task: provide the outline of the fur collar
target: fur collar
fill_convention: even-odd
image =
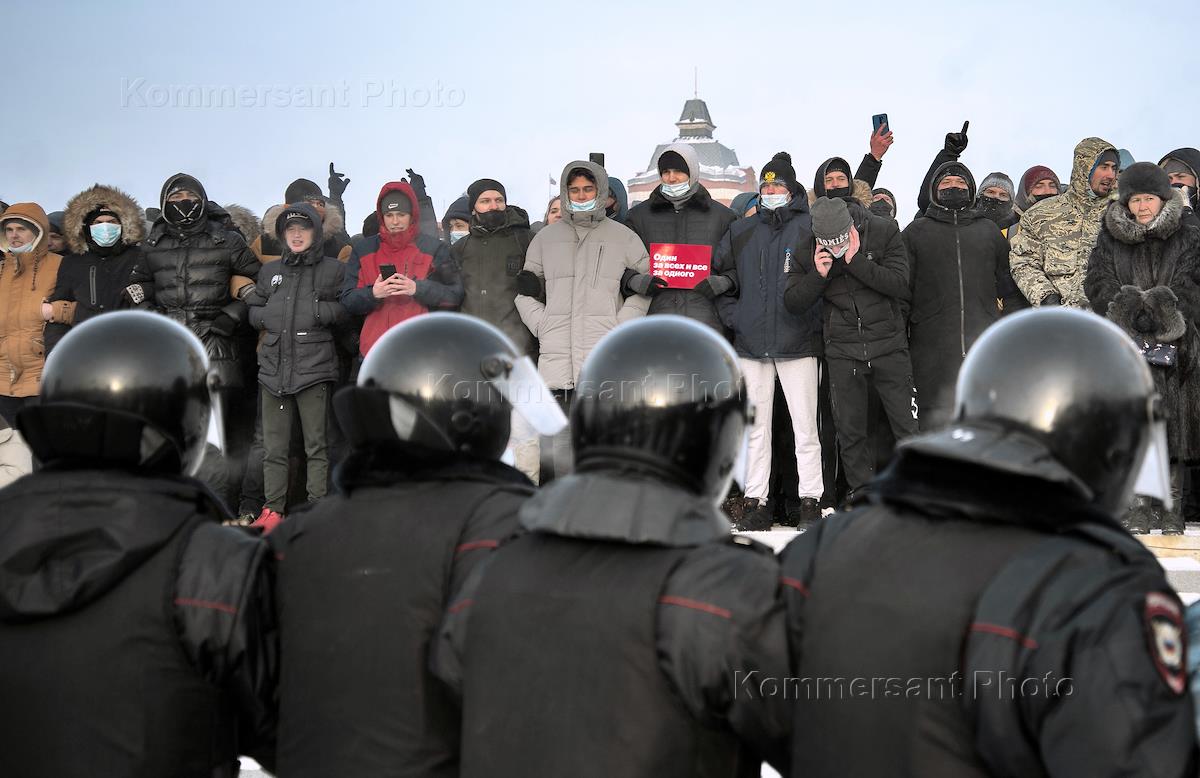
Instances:
[[[1184,203],[1181,192],[1166,202],[1157,216],[1147,225],[1140,224],[1133,216],[1127,207],[1116,201],[1109,205],[1104,216],[1105,225],[1114,238],[1124,243],[1133,245],[1144,242],[1147,238],[1166,239],[1176,232],[1180,225],[1184,209]]]

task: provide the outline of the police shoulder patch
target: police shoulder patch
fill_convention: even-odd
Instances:
[[[1163,592],[1151,592],[1146,595],[1144,609],[1144,620],[1151,657],[1160,676],[1174,695],[1181,695],[1185,692],[1187,678],[1186,665],[1186,643],[1182,610],[1175,598]]]

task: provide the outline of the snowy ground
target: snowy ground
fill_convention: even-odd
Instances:
[[[1179,593],[1185,604],[1190,604],[1200,598],[1200,561],[1190,557],[1165,557],[1160,559],[1169,580]],[[742,533],[768,545],[779,551],[800,533],[789,529],[775,529],[771,531]],[[263,778],[267,775],[253,760],[243,759],[243,775],[252,778]],[[1200,524],[1190,524],[1185,532],[1189,536],[1200,536]],[[761,778],[781,778],[773,769],[764,766]]]

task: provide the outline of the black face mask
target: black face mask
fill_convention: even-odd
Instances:
[[[1055,196],[1055,193],[1045,193],[1047,194],[1042,194],[1030,196],[1030,201],[1034,203],[1041,202],[1041,201]]]
[[[937,191],[937,200],[940,205],[950,210],[960,210],[965,208],[971,204],[969,189],[956,187],[945,189]]]
[[[986,196],[980,196],[977,203],[977,210],[980,215],[998,224],[1012,215],[1013,209],[1013,203]]]
[[[826,188],[825,192],[825,196],[831,199],[848,199],[852,193],[852,189],[849,185],[845,187],[833,188]]]
[[[202,214],[202,204],[200,200],[187,199],[166,203],[162,214],[168,222],[181,226],[188,226],[198,221]]]
[[[871,213],[888,218],[894,218],[894,213],[890,204],[885,200],[873,201],[869,209]]]
[[[494,230],[504,225],[506,218],[506,212],[502,210],[495,210],[476,214],[479,224],[487,230]]]

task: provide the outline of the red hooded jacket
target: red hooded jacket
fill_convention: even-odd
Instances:
[[[342,302],[350,313],[366,316],[360,336],[360,353],[365,356],[377,340],[390,328],[412,317],[432,310],[454,310],[461,304],[464,289],[445,244],[435,238],[420,234],[418,230],[420,211],[416,196],[410,185],[404,182],[390,182],[383,186],[377,199],[377,215],[380,227],[379,234],[367,237],[356,244],[347,265],[347,287],[343,289]],[[372,293],[372,286],[380,275],[380,267],[386,264],[394,265],[398,273],[415,280],[417,288],[414,296],[394,296],[377,301]],[[412,203],[412,217],[409,229],[399,233],[390,233],[385,230],[381,204],[385,196],[394,191],[400,191]]]

